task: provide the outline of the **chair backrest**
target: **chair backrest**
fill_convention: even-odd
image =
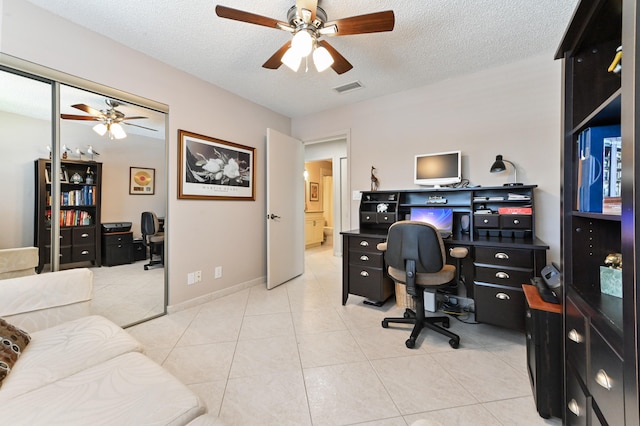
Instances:
[[[159,229],[159,223],[156,214],[152,212],[143,212],[141,216],[141,231],[144,241],[149,236],[155,235]]]
[[[389,230],[387,240],[387,248],[385,254],[385,259],[388,265],[396,269],[405,270],[405,260],[415,260],[415,272],[420,273],[435,273],[440,271],[444,266],[446,262],[446,254],[441,236],[438,230],[433,226],[427,223],[412,221],[401,221],[393,223]]]

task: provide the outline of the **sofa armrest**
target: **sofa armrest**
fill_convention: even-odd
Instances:
[[[39,255],[38,248],[34,247],[22,247],[20,248],[0,249],[0,280],[30,275],[35,275],[35,269],[38,265]]]
[[[15,325],[24,328],[30,332],[49,327],[73,319],[90,314],[90,301],[92,296],[93,280],[93,272],[86,268],[79,268],[62,271],[9,279],[0,281],[0,316]]]

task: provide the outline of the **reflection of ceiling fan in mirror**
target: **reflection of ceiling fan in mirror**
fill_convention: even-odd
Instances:
[[[337,74],[343,74],[354,67],[325,40],[321,40],[321,36],[339,36],[392,31],[395,23],[394,12],[390,10],[345,18],[332,21],[328,21],[326,12],[318,6],[318,0],[296,0],[296,4],[288,10],[286,22],[223,6],[216,6],[216,13],[220,17],[287,31],[293,34],[292,39],[286,43],[263,64],[263,68],[276,69],[283,63],[296,72],[302,60],[312,55],[313,62],[319,72],[331,67]]]
[[[115,108],[123,104],[119,102],[111,99],[106,99],[107,109],[101,110],[97,110],[85,104],[76,104],[71,106],[87,113],[91,116],[65,114],[61,114],[61,118],[73,120],[98,121],[99,123],[94,126],[93,130],[101,136],[108,132],[109,139],[124,139],[127,135],[120,123],[141,128],[152,131],[157,130],[127,122],[127,120],[142,119],[149,118],[142,116],[134,116],[128,117],[124,114]]]

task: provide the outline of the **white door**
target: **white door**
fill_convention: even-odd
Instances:
[[[272,129],[267,129],[266,157],[267,227],[267,288],[271,289],[303,273],[304,267],[304,151],[302,142]]]

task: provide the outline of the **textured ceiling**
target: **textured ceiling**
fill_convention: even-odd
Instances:
[[[390,9],[394,11],[396,23],[393,32],[333,37],[329,41],[355,68],[340,76],[330,69],[319,74],[311,64],[307,73],[303,67],[296,74],[283,65],[277,70],[266,70],[261,65],[291,37],[287,32],[217,17],[214,8],[218,4],[285,21],[287,10],[295,4],[294,0],[100,0],[27,0],[33,4],[259,104],[290,117],[296,117],[426,85],[446,79],[545,53],[551,61],[578,0],[323,0],[319,2],[331,20]],[[339,95],[332,88],[359,80],[365,88]]]

